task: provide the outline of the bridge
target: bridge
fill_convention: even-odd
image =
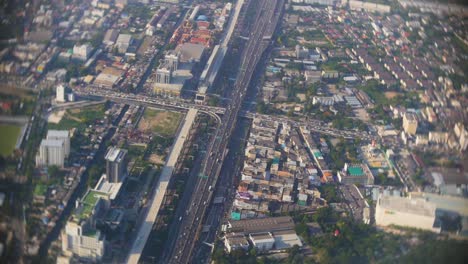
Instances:
[[[207,114],[219,121],[221,116],[225,114],[226,108],[197,104],[190,101],[178,98],[159,98],[150,96],[129,94],[110,91],[94,90],[88,90],[86,91],[75,91],[76,95],[93,100],[100,100],[105,99],[111,101],[120,103],[138,105],[152,107],[161,107],[170,109],[186,111],[190,109],[196,109],[201,113]],[[341,130],[330,127],[324,122],[319,120],[308,118],[298,118],[297,120],[286,117],[266,115],[244,111],[240,111],[238,116],[251,119],[257,118],[274,121],[281,123],[285,123],[299,127],[303,126],[307,127],[310,131],[317,133],[329,135],[335,137],[342,137],[348,139],[353,139],[358,138],[364,140],[375,140],[375,137],[363,131],[341,129]]]

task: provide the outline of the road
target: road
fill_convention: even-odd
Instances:
[[[227,150],[227,146],[237,122],[243,99],[255,68],[263,52],[270,43],[270,39],[264,37],[272,35],[276,27],[277,18],[275,16],[279,17],[280,12],[277,10],[282,8],[283,1],[279,1],[282,4],[277,6],[278,1],[270,1],[263,0],[260,5],[257,22],[253,29],[242,54],[241,65],[241,69],[238,75],[234,86],[231,103],[227,107],[221,120],[221,124],[215,132],[214,139],[208,147],[206,159],[202,164],[201,175],[197,180],[190,202],[184,216],[181,220],[180,228],[173,247],[166,247],[165,254],[161,260],[162,263],[187,263],[192,262],[192,255],[195,244],[200,234],[204,217],[207,209],[210,204]]]
[[[131,249],[126,262],[130,264],[137,264],[139,260],[147,240],[150,234],[163,201],[167,188],[169,184],[175,167],[183,148],[186,139],[195,120],[198,111],[194,109],[190,109],[185,118],[184,123],[171,150],[170,154],[158,180],[158,182],[154,192],[151,194],[151,198],[147,206],[142,211],[137,225],[138,231],[135,240],[133,241]]]

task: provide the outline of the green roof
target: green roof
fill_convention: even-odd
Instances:
[[[279,164],[280,159],[278,157],[274,157],[276,158],[273,158],[272,164]]]
[[[89,217],[91,215],[92,211],[96,204],[99,199],[100,198],[109,196],[106,193],[100,192],[93,190],[89,190],[83,198],[81,202],[81,208],[76,209],[74,214],[78,220]]]
[[[321,157],[322,157],[322,153],[319,151],[317,151],[313,153],[314,156],[318,158]]]
[[[363,169],[361,167],[355,166],[350,166],[348,169],[348,173],[352,176],[360,176],[364,175]]]
[[[232,213],[231,211],[231,219],[234,220],[240,220],[241,216],[241,214],[242,213],[233,211]]]

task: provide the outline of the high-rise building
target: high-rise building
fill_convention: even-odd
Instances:
[[[66,101],[65,98],[65,87],[61,84],[56,87],[56,102],[62,103]]]
[[[178,54],[170,53],[166,55],[165,56],[165,60],[164,64],[167,65],[167,66],[170,70],[175,71],[178,69],[178,62],[179,58]]]
[[[47,166],[54,165],[60,167],[64,167],[65,151],[65,144],[63,139],[43,139],[40,144],[39,151],[36,157],[36,166]]]
[[[89,190],[81,200],[77,201],[75,211],[67,222],[65,228],[62,232],[62,250],[65,252],[69,252],[82,259],[90,260],[95,262],[101,260],[105,253],[105,237],[96,226],[97,219],[103,215],[109,209],[110,205],[108,194],[93,190]]]
[[[126,158],[127,150],[126,150],[113,147],[109,148],[105,157],[106,161],[106,174],[108,178],[109,182],[114,183],[121,182],[124,177],[126,173]]]
[[[85,61],[89,58],[91,54],[92,48],[89,44],[85,44],[81,45],[75,45],[73,48],[73,58],[83,61]]]
[[[156,79],[156,83],[159,83],[168,84],[171,82],[172,72],[170,68],[163,66],[165,67],[158,68],[156,74],[157,74]]]
[[[418,122],[416,114],[412,113],[406,113],[403,117],[403,128],[406,133],[411,135],[415,135],[417,130],[418,124]]]
[[[49,130],[46,138],[49,139],[54,140],[52,139],[59,140],[63,140],[64,142],[64,153],[65,157],[68,157],[70,153],[70,138],[69,131],[67,130]]]

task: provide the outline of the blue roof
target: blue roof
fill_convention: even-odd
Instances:
[[[199,15],[201,16],[198,16],[197,20],[200,21],[207,21],[208,18],[204,15]]]

